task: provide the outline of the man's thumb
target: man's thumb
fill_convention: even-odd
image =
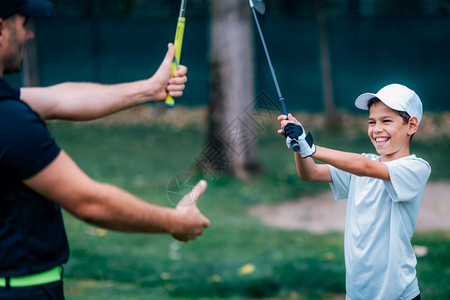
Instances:
[[[174,52],[175,54],[174,45],[171,43],[168,44],[168,49],[166,53],[165,57],[163,61],[163,64],[171,64],[174,58]]]
[[[204,193],[207,187],[207,182],[204,180],[200,180],[192,189],[189,193],[184,196],[182,200],[177,204],[177,207],[188,207],[194,205],[196,205],[198,200],[203,193]]]

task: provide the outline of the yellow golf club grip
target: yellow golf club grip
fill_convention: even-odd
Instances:
[[[178,18],[177,28],[174,41],[174,51],[175,49],[174,59],[171,65],[171,72],[173,78],[173,75],[177,70],[180,63],[181,52],[185,25],[185,18],[183,17],[179,17],[181,18]],[[174,99],[168,94],[165,100],[165,105],[169,107],[174,107],[175,103]]]

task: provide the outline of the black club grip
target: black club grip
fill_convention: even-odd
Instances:
[[[291,141],[291,145],[294,152],[298,152],[300,151],[300,147],[297,141],[296,140],[292,140],[294,141]]]

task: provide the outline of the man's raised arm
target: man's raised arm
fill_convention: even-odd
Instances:
[[[28,104],[45,120],[58,119],[63,120],[84,121],[97,119],[117,112],[150,101],[164,101],[168,92],[173,97],[180,97],[183,93],[187,79],[186,74],[188,69],[184,66],[180,66],[172,79],[170,66],[173,59],[174,51],[173,45],[169,44],[167,53],[159,68],[151,78],[133,82],[109,85],[83,82],[75,82],[63,83],[48,87],[35,87],[21,88],[21,99]]]

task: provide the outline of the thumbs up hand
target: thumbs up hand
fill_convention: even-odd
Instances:
[[[186,242],[190,240],[194,240],[197,236],[202,234],[204,228],[209,228],[210,222],[200,211],[197,206],[197,202],[200,197],[205,191],[207,187],[206,181],[200,180],[189,193],[184,196],[177,205],[175,211],[178,226],[172,231],[172,236],[176,239],[180,241]]]

